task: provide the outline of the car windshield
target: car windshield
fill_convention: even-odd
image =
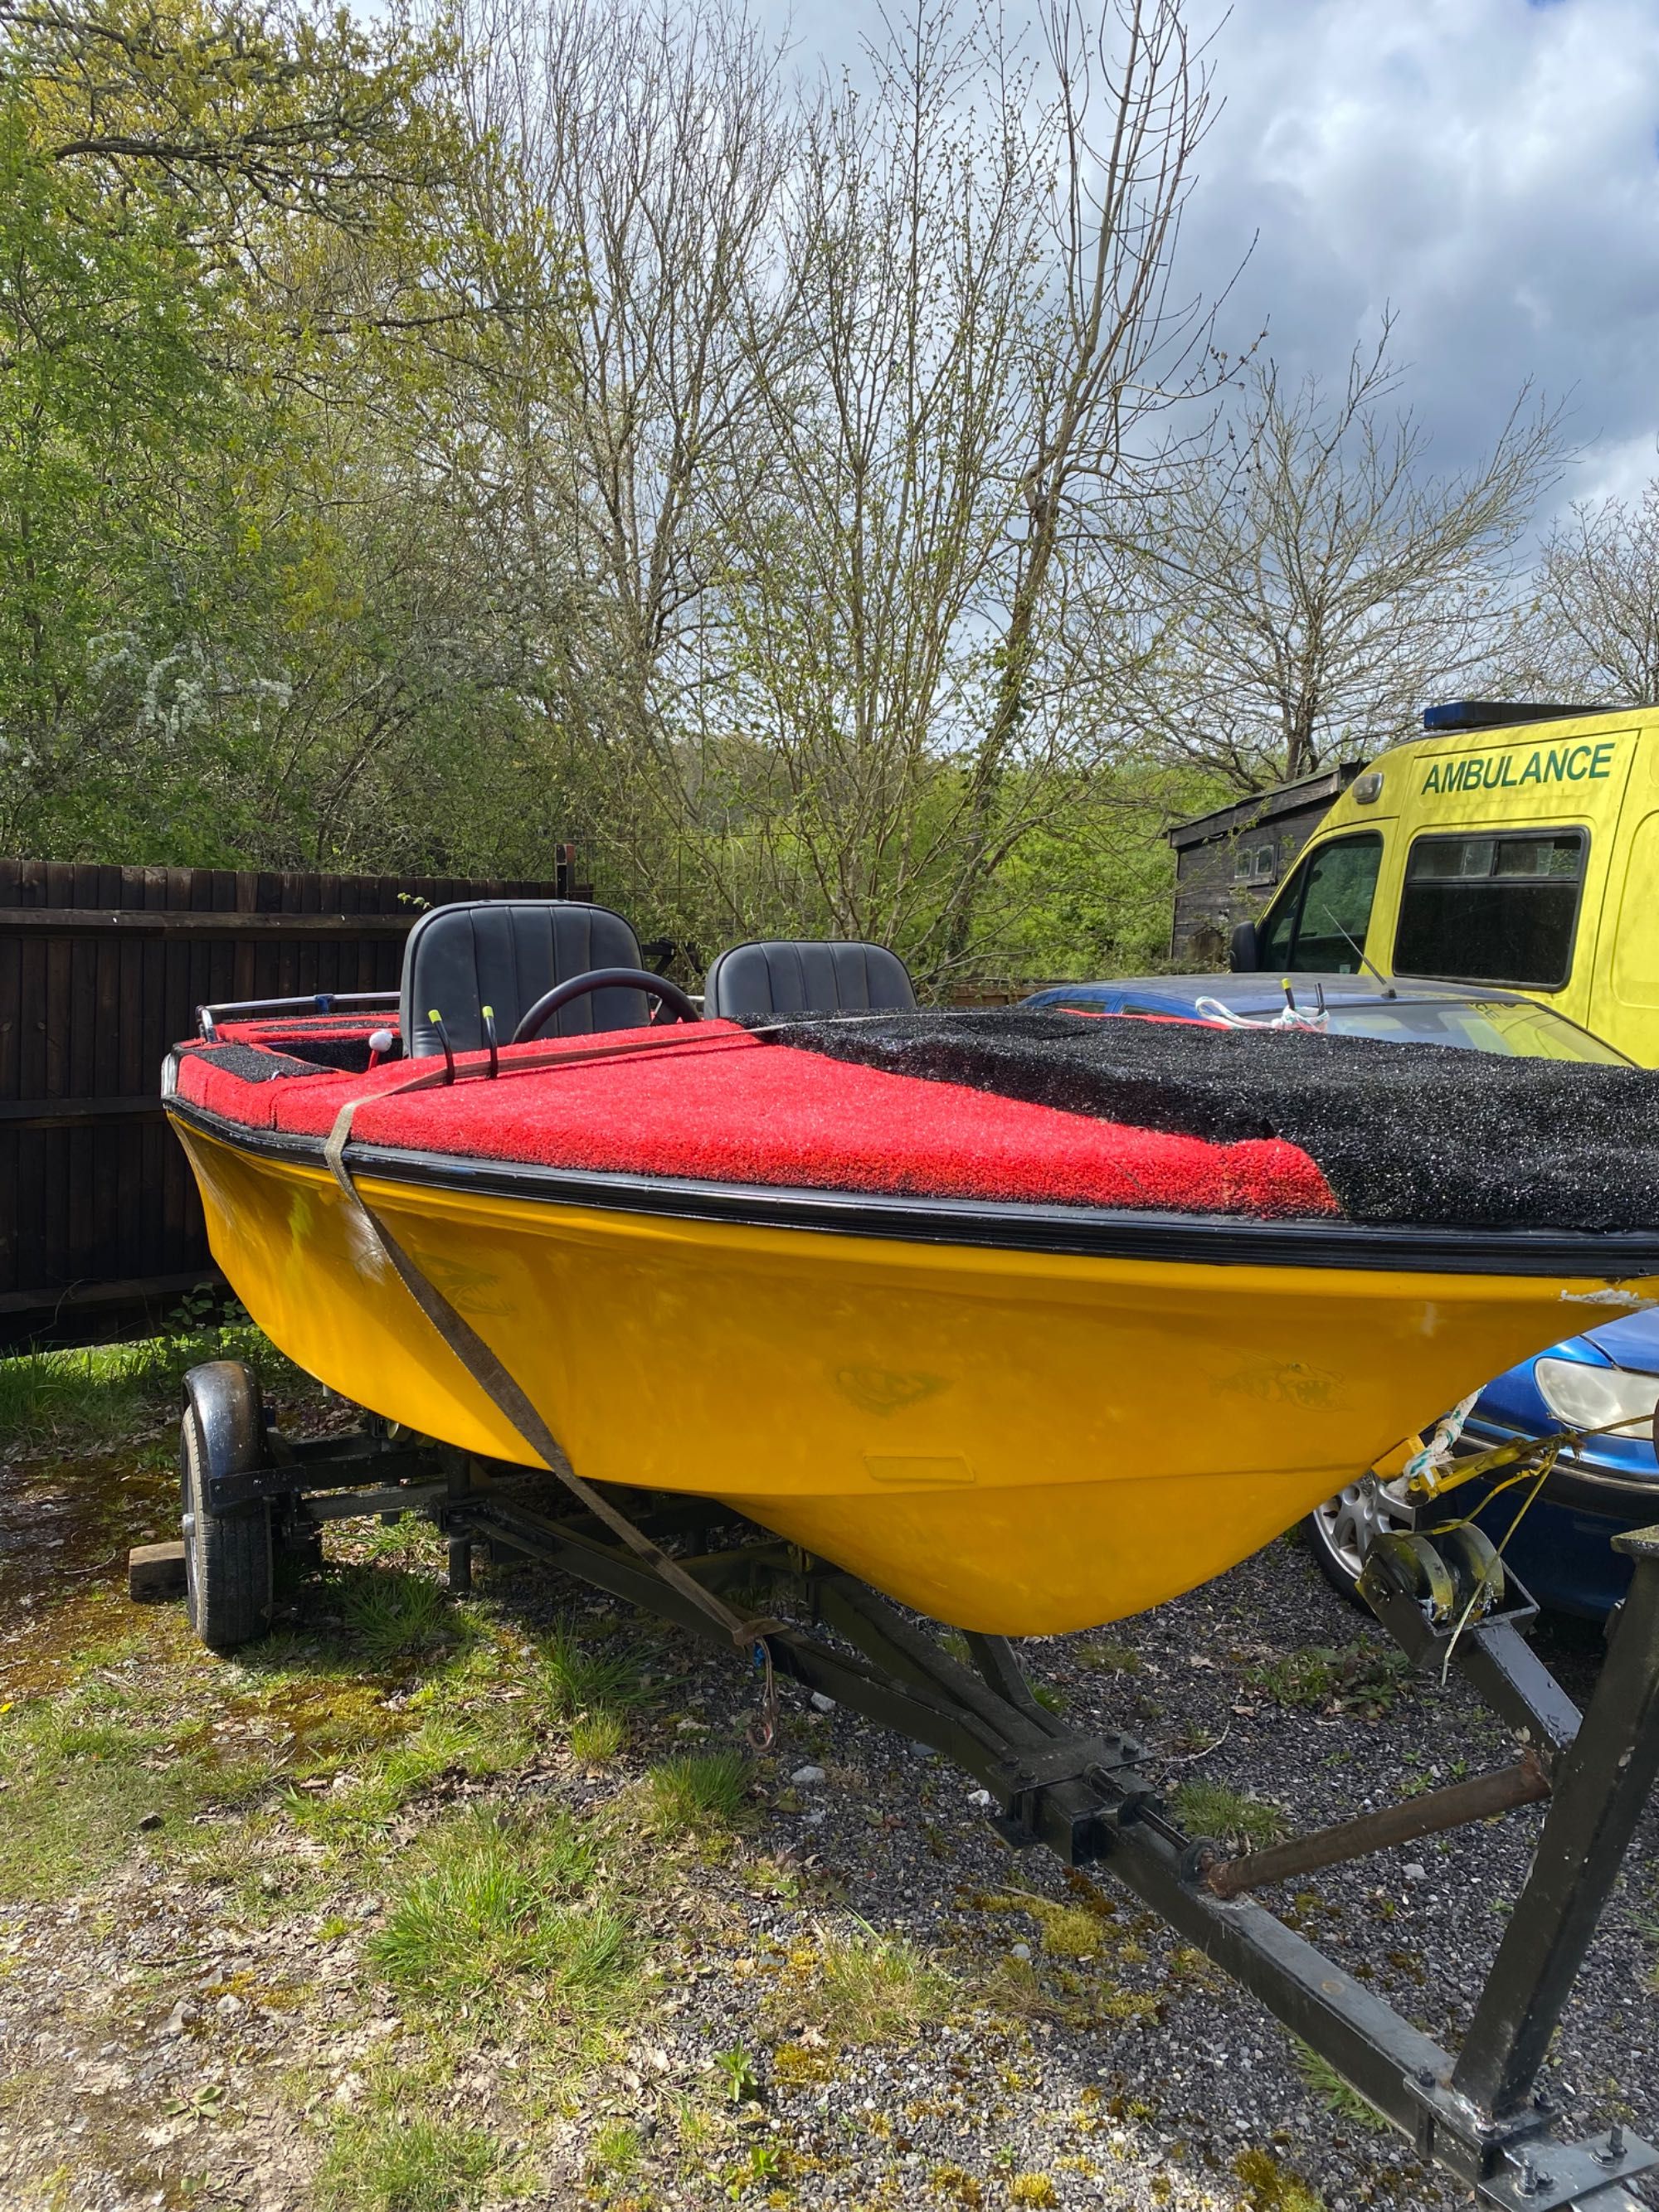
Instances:
[[[1551,1010],[1533,1004],[1474,1000],[1454,1002],[1398,1000],[1332,1005],[1328,1025],[1333,1032],[1403,1041],[1426,1042],[1512,1056],[1631,1066],[1625,1055]]]
[[[1609,1045],[1552,1010],[1526,1000],[1383,999],[1380,996],[1353,1000],[1334,999],[1327,1005],[1328,1029],[1335,1033],[1486,1051],[1498,1055],[1629,1066],[1635,1064]],[[1035,998],[1030,1002],[1097,1018],[1112,1013],[1202,1020],[1194,1007],[1142,999],[1132,991],[1119,1002],[1079,991],[1076,997]],[[1213,989],[1214,999],[1251,1023],[1267,1023],[1276,1010],[1255,993],[1229,992],[1224,978]],[[1305,990],[1297,1001],[1305,1007],[1310,1004]]]

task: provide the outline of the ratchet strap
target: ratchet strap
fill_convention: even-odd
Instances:
[[[780,1626],[775,1620],[743,1618],[685,1571],[574,1470],[567,1455],[529,1397],[495,1353],[423,1272],[361,1196],[343,1157],[356,1107],[371,1100],[351,1100],[340,1109],[325,1149],[325,1158],[335,1181],[445,1345],[491,1403],[568,1491],[669,1585],[721,1628],[740,1650],[756,1646],[766,1674],[769,1735],[771,1704],[771,1658],[764,1640]]]

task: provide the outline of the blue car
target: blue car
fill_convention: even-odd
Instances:
[[[1643,1311],[1610,1322],[1519,1364],[1486,1387],[1465,1426],[1461,1448],[1474,1451],[1575,1426],[1600,1427],[1622,1421],[1621,1430],[1589,1439],[1577,1455],[1562,1456],[1505,1544],[1504,1536],[1528,1492],[1524,1484],[1505,1491],[1476,1510],[1479,1482],[1451,1493],[1447,1504],[1461,1513],[1472,1511],[1534,1597],[1554,1610],[1593,1619],[1605,1617],[1621,1598],[1630,1579],[1630,1564],[1610,1548],[1613,1534],[1659,1520],[1659,1455],[1656,1455],[1652,1425],[1659,1395],[1659,1312]],[[1368,1474],[1316,1510],[1305,1524],[1310,1547],[1326,1577],[1346,1595],[1352,1594],[1366,1546],[1377,1530],[1411,1525],[1414,1516],[1400,1485]]]
[[[1622,1597],[1631,1571],[1608,1541],[1618,1532],[1659,1522],[1659,1456],[1655,1451],[1654,1418],[1659,1401],[1659,1312],[1641,1311],[1607,1322],[1521,1363],[1486,1386],[1464,1428],[1462,1449],[1483,1449],[1518,1438],[1621,1423],[1619,1432],[1590,1439],[1577,1456],[1562,1457],[1505,1546],[1504,1558],[1540,1605],[1589,1618],[1605,1617]],[[1435,983],[1388,985],[1367,976],[1298,975],[1291,979],[1297,1012],[1322,1019],[1328,1030],[1522,1055],[1631,1064],[1620,1053],[1549,1009],[1516,994]],[[1285,1012],[1284,986],[1262,975],[1147,977],[1051,988],[1025,1001],[1094,1015],[1118,1013],[1217,1018],[1264,1022]],[[1366,1473],[1309,1516],[1304,1531],[1317,1564],[1336,1588],[1352,1596],[1366,1546],[1378,1530],[1411,1524],[1413,1511],[1399,1485]],[[1521,1485],[1490,1499],[1476,1516],[1494,1542],[1502,1541],[1527,1491]],[[1471,1511],[1480,1485],[1452,1493],[1460,1513]]]
[[[1238,1023],[1261,1025],[1293,1013],[1334,1033],[1369,1036],[1391,1041],[1435,1043],[1508,1055],[1589,1060],[1629,1067],[1627,1057],[1563,1016],[1521,994],[1492,988],[1412,981],[1391,984],[1365,975],[1298,973],[1283,981],[1262,974],[1164,975],[1050,987],[1022,1002],[1094,1015],[1111,1013],[1215,1019],[1219,1008]]]

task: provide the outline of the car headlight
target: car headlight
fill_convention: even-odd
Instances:
[[[1533,1371],[1540,1394],[1548,1407],[1565,1425],[1579,1430],[1607,1429],[1617,1423],[1619,1434],[1646,1433],[1650,1430],[1659,1398],[1659,1376],[1579,1362],[1545,1358],[1536,1360]]]

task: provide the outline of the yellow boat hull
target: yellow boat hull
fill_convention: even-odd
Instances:
[[[1156,1261],[1010,1249],[684,1218],[382,1178],[366,1170],[356,1180],[365,1201],[517,1378],[586,1478],[714,1498],[921,1611],[964,1628],[1020,1636],[1064,1632],[1137,1613],[1226,1570],[1281,1531],[1410,1431],[1516,1360],[1586,1325],[1563,1294],[1601,1289],[1605,1279]],[[201,1191],[214,1255],[258,1324],[303,1369],[363,1406],[451,1444],[511,1462],[538,1462],[424,1318],[325,1169],[245,1147],[178,1121]]]

